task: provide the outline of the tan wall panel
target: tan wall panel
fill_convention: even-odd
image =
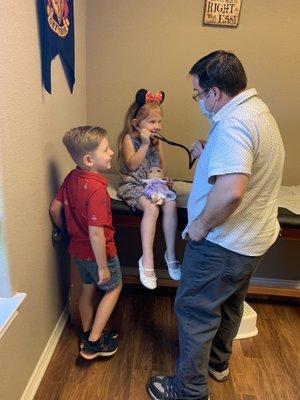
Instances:
[[[1,12],[1,60],[0,64],[1,86],[1,113],[0,117],[1,135],[1,168],[3,173],[5,228],[6,232],[8,254],[14,290],[27,293],[27,297],[21,307],[18,315],[0,342],[0,377],[1,399],[10,400],[19,400],[67,301],[67,284],[68,274],[62,265],[63,259],[53,250],[51,242],[51,226],[48,214],[49,203],[67,171],[73,166],[61,142],[63,132],[74,126],[86,123],[86,84],[85,1],[75,3],[76,51],[76,82],[73,95],[69,91],[60,60],[56,58],[52,63],[52,96],[41,89],[41,77],[40,56],[35,2],[23,2],[21,7],[15,2],[4,2]]]
[[[289,185],[300,183],[300,150],[298,95],[300,88],[299,68],[300,60],[299,44],[300,28],[295,16],[300,14],[300,3],[296,0],[281,2],[253,0],[243,0],[239,28],[211,27],[202,25],[204,1],[192,0],[187,1],[175,0],[155,1],[141,0],[89,0],[87,7],[87,64],[88,122],[101,124],[110,131],[112,143],[115,149],[117,135],[121,130],[125,113],[137,89],[144,87],[151,90],[160,88],[167,92],[164,107],[163,133],[173,139],[189,145],[196,137],[206,137],[207,124],[192,99],[192,84],[188,72],[193,63],[208,52],[219,49],[233,50],[243,63],[248,75],[249,87],[255,87],[271,109],[280,127],[287,153],[284,174],[284,183]],[[177,179],[192,178],[192,173],[188,171],[185,153],[181,150],[167,147],[166,151],[170,174]],[[116,157],[113,167],[117,171]]]

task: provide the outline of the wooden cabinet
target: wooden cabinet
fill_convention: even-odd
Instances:
[[[295,287],[289,285],[285,286],[284,282],[298,281],[300,286],[300,229],[282,226],[281,236],[269,250],[263,259],[253,278],[249,289],[249,293],[267,295],[296,297],[300,297],[300,290]],[[141,212],[132,213],[123,203],[122,209],[115,209],[113,200],[112,204],[114,225],[116,229],[115,239],[118,250],[118,254],[122,269],[124,283],[140,285],[138,270],[138,261],[142,253],[140,233]],[[165,243],[161,223],[161,218],[158,218],[157,227],[154,245],[156,272],[158,279],[158,285],[168,287],[176,287],[178,283],[170,278],[164,261]],[[69,300],[72,323],[79,324],[78,301],[80,293],[80,280],[76,268],[71,268],[71,283]],[[180,237],[180,233],[185,225],[186,221],[186,212],[182,209],[178,209],[178,227],[176,249],[177,254],[180,260],[183,258],[185,243]],[[288,273],[288,267],[292,269]],[[288,274],[293,275],[289,277]]]

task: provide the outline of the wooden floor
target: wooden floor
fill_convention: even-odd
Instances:
[[[118,352],[110,359],[99,359],[89,362],[78,357],[78,341],[77,334],[70,324],[66,326],[39,388],[34,400],[143,400],[149,399],[144,388],[149,377],[156,374],[172,374],[177,356],[177,336],[176,323],[173,312],[174,289],[168,289],[152,292],[142,288],[127,288],[123,292],[119,304],[121,327]],[[299,303],[282,299],[261,298],[249,298],[247,302],[258,312],[258,336],[234,342],[234,351],[231,361],[231,378],[225,383],[210,381],[212,393],[211,400],[300,400],[300,322]]]

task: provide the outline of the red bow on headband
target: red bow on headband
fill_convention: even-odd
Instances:
[[[164,101],[165,95],[166,94],[162,91],[157,91],[155,94],[145,89],[139,89],[136,94],[135,99],[137,106],[137,107],[133,115],[134,119],[137,115],[140,109],[144,104],[149,103],[153,103],[160,104]]]
[[[158,91],[155,93],[153,93],[149,91],[148,90],[145,96],[145,103],[155,103],[159,104],[163,101],[164,97],[164,95],[162,91]]]
[[[158,91],[155,93],[153,93],[145,89],[140,89],[136,94],[136,102],[139,107],[140,107],[146,103],[153,103],[160,104],[164,101],[165,95],[163,91]]]

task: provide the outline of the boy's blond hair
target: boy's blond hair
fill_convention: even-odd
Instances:
[[[85,155],[90,153],[94,151],[98,147],[102,140],[107,134],[106,130],[100,127],[96,126],[80,126],[72,129],[65,133],[63,138],[63,142],[67,149],[70,155],[76,164],[82,164],[82,160]]]

